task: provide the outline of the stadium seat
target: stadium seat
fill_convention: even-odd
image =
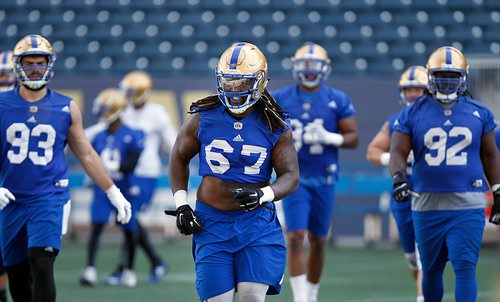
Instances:
[[[0,45],[4,48],[11,48],[21,35],[45,32],[50,41],[62,41],[65,57],[75,57],[78,61],[75,69],[100,70],[92,64],[85,66],[85,62],[94,60],[96,56],[109,54],[115,57],[123,53],[124,42],[136,46],[131,53],[125,53],[134,57],[134,61],[141,57],[174,56],[194,56],[198,59],[184,63],[185,68],[174,72],[190,74],[205,70],[209,59],[216,57],[232,42],[242,40],[257,43],[277,59],[270,61],[270,67],[278,71],[282,69],[281,62],[293,53],[298,46],[307,41],[313,41],[322,45],[328,45],[342,71],[356,73],[361,72],[353,67],[356,59],[363,58],[368,62],[364,73],[372,72],[372,58],[378,55],[383,62],[391,62],[397,54],[394,50],[401,51],[400,56],[414,56],[418,62],[436,45],[449,45],[458,41],[468,52],[492,54],[491,43],[498,42],[499,4],[495,1],[450,0],[443,2],[432,0],[405,1],[401,0],[361,0],[253,1],[238,0],[233,2],[220,0],[208,1],[169,0],[164,2],[152,0],[134,1],[111,0],[107,1],[91,1],[71,0],[56,2],[52,0],[25,1],[3,0],[0,10],[0,31],[3,35]],[[90,53],[87,48],[91,41],[99,41],[100,50]],[[172,70],[171,65],[149,66],[153,69]],[[276,54],[271,51],[280,47]],[[199,41],[198,50],[194,47]]]

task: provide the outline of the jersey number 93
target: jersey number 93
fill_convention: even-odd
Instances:
[[[53,157],[53,146],[55,142],[56,132],[52,126],[47,124],[39,124],[30,130],[26,124],[22,123],[14,123],[7,128],[6,135],[7,141],[11,144],[13,148],[7,152],[7,157],[12,164],[20,164],[28,157],[36,165],[46,165],[52,161]],[[40,155],[40,151],[28,151],[31,137],[39,138],[37,147],[43,150],[43,155]],[[45,137],[45,141],[41,139]]]

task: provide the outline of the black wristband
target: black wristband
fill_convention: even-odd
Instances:
[[[393,184],[395,185],[400,184],[406,182],[407,182],[406,173],[403,171],[399,171],[395,173],[394,173],[392,177],[393,179]]]

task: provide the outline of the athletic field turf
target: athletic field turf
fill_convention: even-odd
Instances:
[[[138,252],[136,267],[139,279],[138,287],[132,289],[105,285],[102,280],[112,269],[117,257],[118,244],[103,242],[98,257],[97,268],[101,282],[93,288],[83,288],[78,283],[79,275],[84,266],[86,253],[84,243],[68,241],[63,242],[63,249],[56,262],[55,270],[58,301],[92,302],[117,301],[123,302],[134,301],[147,302],[145,301],[185,302],[198,301],[194,286],[195,278],[189,240],[181,240],[157,245],[160,252],[171,268],[166,277],[157,285],[146,284],[149,268],[142,251]],[[414,302],[414,284],[410,277],[401,251],[396,248],[373,248],[369,249],[359,248],[329,247],[328,253],[320,290],[319,302]],[[482,249],[477,271],[479,287],[478,301],[491,302],[498,298],[493,290],[500,291],[500,250],[497,246]],[[445,301],[454,301],[453,292],[454,277],[449,262],[445,274]],[[287,277],[285,277],[281,294],[277,296],[268,296],[267,301],[276,302],[280,301],[292,302],[291,293]]]

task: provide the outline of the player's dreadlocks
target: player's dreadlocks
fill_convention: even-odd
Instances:
[[[265,89],[261,99],[254,105],[257,106],[260,114],[263,121],[268,123],[271,131],[273,133],[278,129],[282,131],[284,130],[286,125],[285,121],[285,117],[287,113],[274,99],[268,91],[269,90]],[[222,104],[217,93],[216,95],[211,95],[192,103],[190,106],[190,114],[202,111],[209,110],[216,108]]]

